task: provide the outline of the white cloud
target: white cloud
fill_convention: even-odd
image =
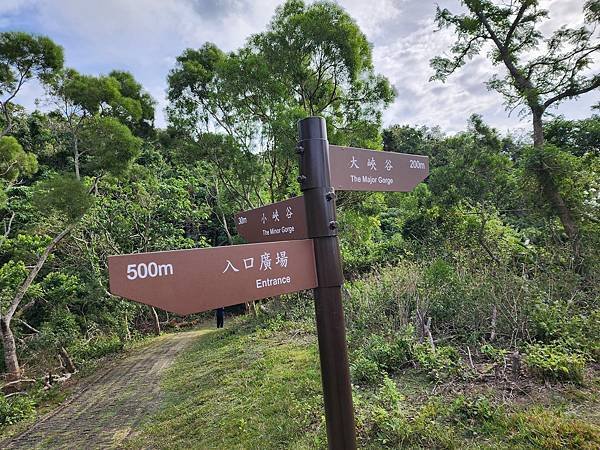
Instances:
[[[264,30],[280,0],[0,0],[0,30],[16,28],[46,34],[65,47],[67,64],[85,73],[106,73],[113,69],[129,70],[157,100],[160,109],[165,105],[166,76],[175,63],[175,58],[187,47],[198,47],[209,40],[225,50],[233,50],[243,45],[249,35]],[[526,125],[515,116],[508,117],[499,94],[487,91],[484,84],[495,70],[484,58],[477,59],[462,68],[445,83],[428,81],[432,73],[429,63],[430,58],[448,51],[454,37],[449,31],[434,32],[435,1],[399,0],[337,0],[355,19],[374,46],[374,62],[376,70],[389,78],[399,91],[398,98],[385,114],[385,124],[400,123],[439,125],[448,132],[464,129],[468,115],[478,113],[495,126],[505,130]],[[542,0],[542,6],[550,9],[551,19],[543,30],[551,30],[564,23],[574,26],[582,22],[581,10],[584,0]],[[589,106],[600,101],[600,94],[592,92],[579,101],[570,101],[558,110],[569,117],[578,118],[590,116]],[[20,96],[20,102],[30,106],[41,89],[32,83]],[[458,12],[461,8],[459,0],[438,0],[439,5]],[[160,110],[157,125],[164,126],[164,120]]]
[[[411,0],[338,0],[337,3],[345,9],[357,22],[363,32],[372,39],[375,39],[387,31],[383,25],[391,21],[397,20],[401,12],[401,4]]]

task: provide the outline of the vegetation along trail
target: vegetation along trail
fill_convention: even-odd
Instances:
[[[136,350],[134,354],[102,371],[100,375],[94,378],[56,410],[44,417],[24,433],[1,447],[11,449],[56,448],[102,448],[119,446],[120,442],[130,434],[134,426],[145,415],[160,403],[161,395],[159,382],[163,372],[173,361],[176,355],[197,337],[207,330],[164,335],[149,346]]]

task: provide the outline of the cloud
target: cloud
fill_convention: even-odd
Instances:
[[[493,66],[483,55],[475,58],[449,77],[445,83],[428,81],[433,73],[428,60],[437,55],[447,55],[455,37],[450,30],[437,31],[433,19],[435,15],[435,5],[421,2],[399,2],[398,26],[391,27],[384,17],[381,21],[386,32],[374,37],[374,62],[376,70],[389,78],[398,92],[397,100],[384,114],[385,123],[423,124],[430,126],[438,125],[445,131],[454,132],[464,129],[467,118],[473,114],[480,114],[494,126],[504,131],[514,131],[529,127],[528,119],[521,120],[516,111],[510,115],[505,109],[502,95],[488,90],[484,83],[497,73],[502,78],[505,74],[505,66]],[[584,0],[570,2],[545,0],[542,6],[550,8],[552,18],[548,31],[564,24],[575,26],[580,25],[582,20],[581,10]],[[558,113],[574,118],[589,117],[591,105],[600,101],[599,93],[592,93],[575,102],[568,102],[558,108]],[[457,1],[444,0],[439,2],[441,9],[446,7],[455,12],[461,12]],[[594,69],[598,72],[598,63]]]
[[[166,78],[178,55],[187,47],[198,47],[209,40],[228,52],[242,46],[249,36],[265,29],[281,0],[1,0],[0,5],[0,30],[19,29],[48,35],[64,47],[67,64],[84,73],[101,74],[116,69],[129,70],[156,99],[160,110],[166,105]],[[388,77],[399,93],[397,100],[384,115],[386,125],[398,123],[437,125],[450,132],[464,129],[469,114],[478,113],[495,126],[505,130],[525,125],[515,117],[508,117],[499,94],[487,91],[484,84],[494,72],[504,68],[493,68],[483,57],[476,59],[461,69],[445,83],[428,81],[432,73],[429,63],[430,58],[447,52],[454,38],[450,31],[434,32],[435,1],[399,0],[336,0],[357,22],[372,43],[376,71]],[[565,22],[574,25],[581,21],[581,10],[584,0],[543,0],[541,5],[550,9],[551,19],[545,27],[550,30]],[[599,93],[591,93],[579,100],[566,103],[559,111],[570,117],[589,117],[589,106],[600,101]],[[41,92],[39,85],[32,84],[19,96],[19,101],[29,107]],[[460,11],[459,0],[439,0],[440,7]],[[158,111],[157,125],[165,126],[162,111]]]

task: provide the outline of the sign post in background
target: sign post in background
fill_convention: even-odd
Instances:
[[[335,194],[332,188],[330,175],[329,152],[325,120],[319,117],[309,117],[299,122],[299,134],[300,174],[299,179],[305,202],[308,233],[314,244],[317,279],[318,285],[314,290],[317,330],[327,428],[328,444],[330,449],[351,450],[356,448],[355,426],[346,338],[344,314],[342,304],[342,291],[343,277],[337,229],[335,202]]]

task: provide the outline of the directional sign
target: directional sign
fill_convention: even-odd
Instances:
[[[340,190],[373,191],[398,191],[409,192],[429,175],[429,160],[426,156],[389,152],[376,151],[350,147],[343,147],[330,145],[329,149],[331,182],[334,188]]]
[[[108,257],[110,288],[112,294],[183,315],[200,312],[253,300],[314,288],[317,284],[314,252],[312,239],[208,248],[123,255]]]
[[[304,200],[304,196],[299,196],[287,200],[251,210],[239,213],[235,215],[235,221],[237,232],[249,242],[265,242],[285,240],[306,239],[308,234],[307,230]]]

